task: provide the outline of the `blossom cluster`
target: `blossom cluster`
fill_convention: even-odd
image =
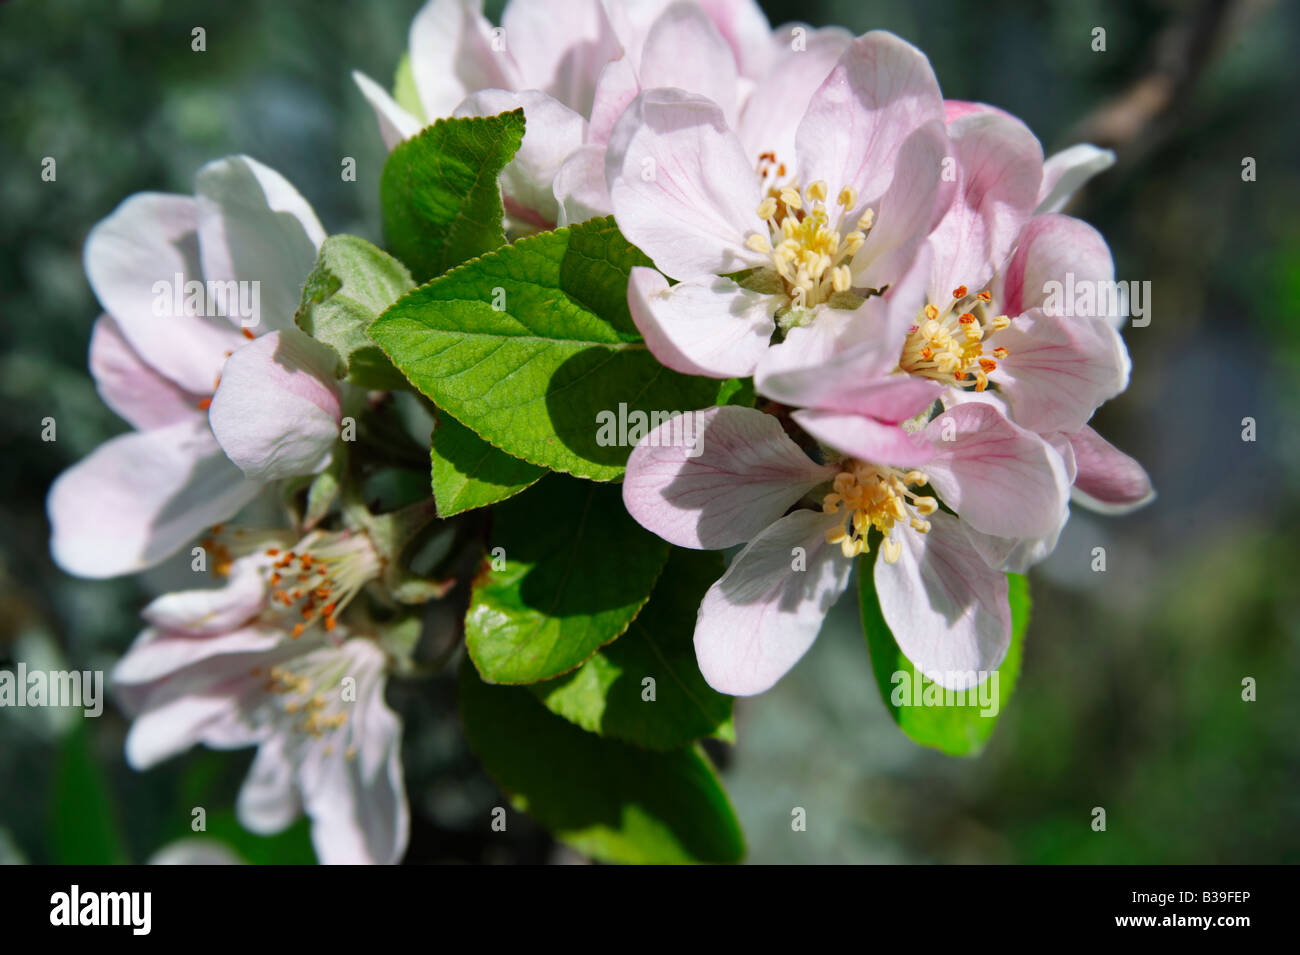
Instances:
[[[1130,370],[1120,315],[1058,308],[1048,289],[1114,282],[1111,252],[1095,228],[1061,212],[1074,192],[1114,158],[1087,144],[1048,157],[1022,121],[989,105],[945,100],[926,55],[896,35],[770,23],[753,0],[510,0],[495,27],[475,0],[430,0],[416,16],[395,91],[354,73],[393,157],[436,124],[523,112],[523,140],[498,175],[504,233],[522,244],[606,216],[641,257],[626,275],[627,327],[665,370],[691,379],[752,380],[752,401],[692,409],[642,436],[626,458],[621,500],[635,522],[678,549],[741,549],[703,597],[692,634],[700,675],[718,693],[741,697],[766,691],[805,654],[856,565],[872,576],[881,612],[901,651],[924,675],[951,689],[968,689],[998,668],[1012,639],[1007,573],[1022,573],[1052,551],[1074,503],[1121,514],[1153,496],[1145,471],[1088,426],[1097,408],[1126,389]],[[340,288],[327,264],[327,229],[283,175],[239,155],[202,167],[192,196],[136,194],[92,230],[84,268],[105,313],[93,325],[89,363],[103,400],[131,426],[61,476],[48,494],[53,554],[64,570],[92,578],[135,573],[172,559],[205,563],[217,585],[162,595],[143,609],[146,627],[112,675],[118,701],[133,717],[126,755],[143,769],[199,743],[219,749],[259,747],[237,807],[250,830],[276,832],[305,811],[321,861],[398,862],[409,838],[399,718],[384,700],[387,679],[410,666],[410,643],[393,637],[405,620],[448,592],[450,573],[411,583],[407,547],[430,523],[454,524],[451,502],[435,499],[385,514],[368,505],[363,489],[374,445],[354,440],[356,421],[391,410],[394,392],[420,392],[439,416],[443,402],[411,373],[412,363],[384,343],[387,375],[368,376],[345,344],[303,317]],[[483,430],[485,452],[506,452],[519,467],[577,472]],[[389,258],[401,280],[369,318],[416,284]]]

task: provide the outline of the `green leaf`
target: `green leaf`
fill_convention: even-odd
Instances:
[[[647,600],[668,555],[669,545],[637,524],[626,512],[619,487],[598,485],[551,475],[532,489],[497,507],[488,558],[501,569],[490,569],[476,580],[466,618],[466,646],[482,677],[492,683],[533,683],[571,671],[623,633]]]
[[[738,821],[717,776],[703,754],[693,747],[664,753],[652,752],[591,734],[550,713],[524,689],[485,685],[467,661],[460,670],[460,707],[468,744],[518,810],[527,812],[558,839],[595,858],[613,862],[651,864],[739,862],[744,853],[744,842]]]
[[[725,563],[720,553],[674,549],[647,605],[619,640],[601,649],[575,672],[528,687],[550,710],[589,731],[659,750],[674,749],[704,736],[716,736],[734,742],[734,729],[731,719],[733,698],[717,692],[706,683],[696,663],[693,637],[699,606],[709,586],[725,572]],[[653,678],[654,700],[646,700],[645,678]]]
[[[52,844],[55,862],[59,864],[95,865],[122,864],[129,861],[112,793],[92,752],[91,739],[84,720],[78,720],[60,743],[54,786],[52,825]]]
[[[329,236],[322,245],[313,271],[307,278],[295,320],[298,327],[318,341],[332,348],[340,357],[344,375],[360,387],[382,391],[405,386],[406,382],[367,335],[366,329],[380,313],[414,286],[409,272],[399,261],[363,239],[349,235]]]
[[[529,487],[545,474],[545,470],[499,451],[449,415],[444,415],[433,432],[431,452],[432,488],[440,516],[447,517],[504,500]]]
[[[712,405],[719,391],[718,381],[681,375],[660,365],[640,339],[625,303],[629,269],[646,261],[607,218],[526,238],[472,262],[408,294],[387,310],[369,332],[412,383],[436,404],[500,450],[539,466],[596,480],[617,480],[637,439],[669,412],[694,410]]]
[[[443,118],[397,146],[386,161],[381,180],[381,201],[387,244],[421,282],[461,263],[504,244],[503,205],[497,177],[521,145],[524,132],[524,116],[521,109],[493,117]]]
[[[874,587],[871,565],[865,560],[859,562],[859,591],[862,622],[878,687],[887,709],[903,731],[916,742],[956,756],[975,755],[984,747],[1011,695],[1020,671],[1023,643],[1031,607],[1027,578],[1017,574],[1007,574],[1012,617],[1012,638],[1006,657],[996,672],[997,692],[996,708],[979,706],[978,699],[958,705],[916,705],[915,699],[925,700],[927,691],[936,701],[946,692],[919,672],[900,650],[881,613]],[[991,715],[982,715],[987,708]]]
[[[746,407],[753,407],[756,400],[756,394],[752,378],[739,379],[733,378],[723,380],[717,400],[717,405],[734,405]]]

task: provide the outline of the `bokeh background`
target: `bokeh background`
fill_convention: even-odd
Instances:
[[[774,691],[738,706],[739,746],[719,754],[755,862],[1300,862],[1300,588],[1296,584],[1300,473],[1300,128],[1293,103],[1300,88],[1300,4],[1189,0],[961,3],[956,0],[775,0],[764,4],[771,20],[892,29],[929,53],[947,97],[990,101],[1026,119],[1050,151],[1086,138],[1116,148],[1121,160],[1071,207],[1110,239],[1120,278],[1152,282],[1152,322],[1125,332],[1135,367],[1129,392],[1101,410],[1093,424],[1148,467],[1160,496],[1148,509],[1121,519],[1076,512],[1056,554],[1030,576],[1035,605],[1019,687],[988,748],[976,759],[953,759],[916,747],[897,730],[877,697],[850,590],[809,655]],[[370,111],[348,77],[354,67],[387,81],[399,60],[418,0],[199,3],[195,0],[13,0],[0,8],[0,665],[108,669],[138,630],[138,612],[157,579],[85,582],[63,575],[48,558],[44,495],[57,473],[124,427],[99,401],[84,365],[91,324],[99,310],[80,268],[85,233],[129,194],[146,189],[190,193],[195,170],[208,159],[243,151],[288,174],[330,230],[379,239],[378,183],[384,157]],[[144,775],[131,772],[121,757],[126,724],[112,706],[96,721],[54,710],[0,709],[0,861],[142,861],[189,831],[191,807],[206,807],[209,833],[254,862],[312,860],[305,823],[271,840],[244,834],[233,820],[233,798],[252,753],[192,752]],[[408,861],[577,861],[529,823],[493,834],[485,821],[499,797],[461,742],[451,679],[391,688],[404,720],[414,830]],[[357,182],[339,180],[343,156],[357,158]],[[207,52],[190,51],[192,27],[207,29]],[[1107,548],[1107,572],[1091,570],[1093,547]],[[40,179],[44,156],[57,158],[57,181]],[[57,442],[41,442],[41,422],[57,419]],[[807,831],[790,830],[794,806],[807,810]],[[1095,806],[1107,809],[1107,831],[1090,828]],[[1257,681],[1257,701],[1242,701],[1244,678]],[[1245,417],[1256,420],[1257,441],[1241,440]],[[1093,51],[1094,28],[1106,29],[1106,51]],[[1255,181],[1242,181],[1243,158],[1255,159]]]

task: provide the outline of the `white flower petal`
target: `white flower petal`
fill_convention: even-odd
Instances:
[[[147,432],[123,435],[106,443],[55,480],[46,503],[52,527],[51,551],[56,562],[67,572],[86,577],[101,578],[131,573],[158,563],[210,526],[230,518],[257,494],[260,484],[244,479],[219,446],[201,417]]]
[[[635,267],[630,274],[628,297],[630,312],[649,349],[661,363],[681,373],[718,378],[749,377],[766,351],[775,328],[774,313],[781,300],[745,289],[730,280],[722,277],[682,282],[672,287],[656,269]]]
[[[338,358],[334,352],[296,329],[268,334],[236,352],[227,363],[209,412],[213,432],[228,456],[251,479],[266,482],[299,475],[315,473],[327,465],[339,435],[341,412],[338,391],[331,372]]]
[[[722,578],[709,589],[701,605],[694,638],[698,662],[706,681],[720,692],[742,696],[759,694],[772,686],[795,665],[815,640],[826,614],[846,587],[853,564],[836,545],[827,544],[825,534],[838,517],[811,510],[799,510],[772,524],[737,555]]]

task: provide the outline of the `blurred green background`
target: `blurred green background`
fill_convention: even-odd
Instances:
[[[947,97],[989,101],[1025,118],[1050,151],[1086,137],[1116,148],[1121,160],[1069,210],[1093,222],[1111,242],[1119,278],[1151,281],[1155,308],[1149,326],[1125,331],[1135,367],[1130,391],[1100,411],[1094,425],[1148,467],[1161,496],[1148,509],[1121,519],[1076,512],[1056,554],[1030,575],[1035,604],[1020,685],[987,750],[976,759],[952,759],[914,746],[892,724],[876,692],[851,595],[837,608],[813,651],[773,692],[738,705],[739,746],[719,756],[755,862],[1300,862],[1300,590],[1293,575],[1300,501],[1300,215],[1300,126],[1295,121],[1300,5],[1162,0],[962,3],[950,0],[766,2],[770,20],[892,29],[929,53]],[[108,669],[138,630],[137,611],[160,579],[84,582],[61,574],[48,559],[44,493],[58,472],[124,427],[99,401],[84,365],[96,304],[80,268],[87,230],[135,190],[191,192],[193,172],[208,159],[243,151],[286,173],[314,206],[328,230],[378,238],[378,182],[384,156],[370,111],[348,77],[354,67],[384,81],[394,72],[418,0],[361,3],[21,0],[0,5],[0,401],[0,664]],[[0,861],[143,861],[171,840],[188,835],[192,806],[207,808],[209,832],[253,861],[311,860],[305,824],[273,840],[244,835],[233,820],[233,798],[252,753],[192,752],[144,775],[123,763],[124,720],[111,705],[98,721],[47,710],[0,709]],[[409,861],[577,861],[530,824],[490,833],[487,813],[501,798],[463,748],[450,678],[391,688],[406,724],[405,755],[414,819]],[[58,442],[40,441],[42,418],[57,418]],[[357,182],[340,181],[343,156],[357,158]],[[190,51],[192,27],[207,29],[207,52]],[[1107,572],[1091,571],[1093,547],[1107,548]],[[40,179],[44,156],[57,158],[57,181]],[[791,831],[791,808],[806,809],[807,831]],[[1242,418],[1256,419],[1258,440],[1242,441]],[[1243,678],[1257,680],[1257,701],[1242,702]],[[1096,806],[1107,809],[1107,832],[1090,828]],[[1242,181],[1242,158],[1256,159],[1256,181]],[[1093,51],[1093,28],[1106,29],[1106,52]]]

